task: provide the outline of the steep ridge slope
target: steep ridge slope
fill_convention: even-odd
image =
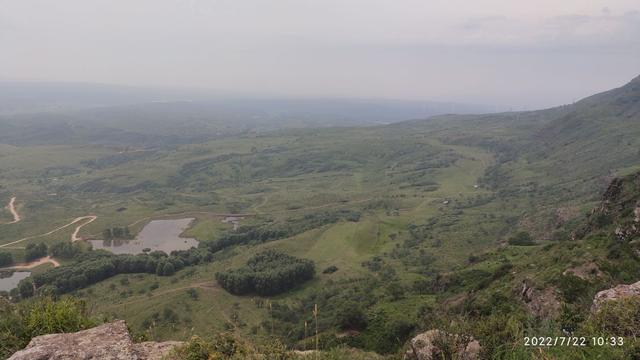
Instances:
[[[535,139],[530,148],[531,154],[530,159],[537,163],[533,167],[548,171],[555,176],[564,178],[575,177],[601,176],[636,165],[640,149],[640,76],[625,86],[586,98],[573,105],[570,112],[551,122],[535,133]]]

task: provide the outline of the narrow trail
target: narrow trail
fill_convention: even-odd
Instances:
[[[195,283],[189,285],[171,289],[165,291],[154,293],[150,296],[146,296],[133,300],[122,303],[113,304],[106,306],[107,308],[116,307],[124,307],[124,306],[140,302],[146,301],[149,299],[180,291],[183,291],[192,288],[198,288],[206,290],[208,289],[211,290],[219,289],[219,286],[214,282],[209,281],[207,282]]]
[[[81,238],[77,237],[80,228],[97,219],[97,216],[89,215],[91,216],[87,216],[79,217],[67,224],[54,229],[46,233],[27,237],[8,243],[1,245],[0,244],[0,248],[7,247],[13,245],[32,239],[47,236],[71,226],[77,223],[86,219],[91,219],[82,225],[77,226],[74,232],[71,237],[71,241],[76,241]]]
[[[11,213],[14,219],[13,221],[6,223],[7,224],[13,224],[18,222],[22,220],[15,206],[16,197],[14,196],[13,196],[6,207]]]
[[[51,263],[55,267],[59,267],[61,264],[50,256],[47,256],[42,258],[26,263],[15,264],[15,265],[3,268],[0,268],[0,270],[5,270],[9,269],[14,270],[24,270],[31,269],[36,267],[47,263]]]
[[[78,234],[81,228],[91,223],[97,219],[97,216],[96,216],[90,215],[92,216],[86,216],[77,218],[73,221],[82,221],[80,220],[88,219],[88,221],[87,221],[82,224],[78,225],[75,229],[75,230],[71,236],[71,241],[74,242],[81,240],[82,240],[82,237],[79,237]]]

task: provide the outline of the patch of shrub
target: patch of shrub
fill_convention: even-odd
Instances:
[[[339,270],[338,269],[335,265],[332,265],[323,270],[323,274],[330,274],[334,273]]]
[[[11,253],[4,252],[0,252],[0,267],[3,267],[8,266],[13,264],[13,257]]]
[[[55,301],[48,297],[35,300],[25,301],[18,304],[12,304],[0,297],[0,358],[7,358],[16,351],[25,347],[33,337],[39,336],[44,334],[74,332],[89,328],[96,324],[88,317],[86,305],[83,301],[74,298],[66,297]]]
[[[513,236],[508,240],[509,245],[524,246],[529,246],[536,245],[535,241],[533,239],[529,233],[527,232],[521,231],[523,232],[519,232]]]

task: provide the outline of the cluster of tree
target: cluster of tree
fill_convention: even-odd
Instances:
[[[42,257],[47,256],[48,250],[47,245],[43,243],[31,243],[26,246],[25,251],[25,260],[27,261],[31,261]]]
[[[215,240],[201,242],[199,246],[208,248],[212,252],[216,252],[232,246],[257,243],[263,243],[293,236],[318,227],[338,222],[342,220],[356,222],[360,220],[360,213],[356,211],[346,210],[338,210],[336,211],[308,214],[302,217],[288,220],[286,223],[278,224],[272,224],[261,226],[242,226],[237,231],[228,233]]]
[[[164,276],[170,276],[184,267],[212,261],[214,256],[206,250],[193,248],[189,250],[173,251],[169,256],[163,252],[157,251],[148,254],[128,255],[117,255],[104,251],[92,251],[83,253],[76,257],[77,262],[49,270],[43,273],[34,275],[21,281],[18,288],[23,298],[33,296],[33,286],[41,293],[64,294],[93,284],[119,274],[138,273],[149,273]]]
[[[104,239],[108,240],[115,239],[132,239],[133,237],[128,227],[126,226],[124,227],[111,227],[103,230],[102,234],[103,238]]]
[[[11,253],[4,252],[0,252],[0,267],[8,266],[13,264],[13,258]]]
[[[49,251],[51,255],[58,258],[71,259],[73,258],[82,252],[82,247],[79,243],[63,242],[58,242],[50,247]]]
[[[232,294],[241,295],[252,293],[268,296],[285,292],[306,281],[311,279],[315,274],[315,266],[312,260],[301,259],[279,252],[272,250],[267,250],[252,257],[243,268],[222,272],[216,273],[216,279],[220,285]]]

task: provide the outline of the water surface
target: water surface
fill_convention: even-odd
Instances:
[[[17,271],[13,272],[7,277],[8,272],[0,271],[0,291],[9,291],[17,287],[18,283],[22,280],[30,276],[32,274],[29,272],[21,271]]]
[[[149,249],[152,251],[163,251],[168,254],[172,251],[177,250],[188,250],[189,248],[198,246],[198,240],[191,238],[183,238],[179,235],[187,229],[194,218],[187,218],[183,219],[159,220],[151,220],[142,230],[134,240],[91,240],[90,242],[94,249],[105,249],[111,251],[116,254],[138,254],[143,252],[143,249]]]

